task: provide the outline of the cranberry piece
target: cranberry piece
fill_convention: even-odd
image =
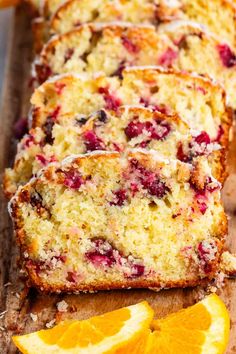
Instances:
[[[145,107],[149,107],[149,100],[145,98],[141,97],[140,100],[140,104],[141,104]]]
[[[108,88],[101,88],[103,87],[99,88],[98,92],[103,95],[104,99],[106,103],[106,107],[104,108],[116,111],[121,105],[122,104],[121,100],[117,97],[115,97],[115,95],[110,93]]]
[[[122,76],[123,70],[124,70],[126,66],[125,61],[122,61],[119,66],[117,70],[111,75],[113,76],[117,76],[121,79],[123,78],[123,74]]]
[[[152,139],[161,140],[165,138],[169,133],[171,129],[169,124],[168,123],[155,121],[153,122],[140,122],[136,119],[132,121],[131,121],[125,129],[125,133],[128,138],[131,139],[138,136],[143,133],[144,129],[145,130],[149,133],[149,135]]]
[[[45,139],[44,140],[46,144],[48,144],[52,145],[54,140],[53,135],[52,137],[52,132],[54,124],[55,124],[55,120],[50,116],[48,117],[47,117],[45,122],[42,128],[43,131],[45,135]]]
[[[144,149],[144,148],[148,147],[147,146],[150,142],[150,140],[146,140],[148,141],[142,141],[139,145],[139,147]]]
[[[208,208],[207,204],[205,202],[201,201],[197,201],[199,208],[200,212],[204,215],[206,212]]]
[[[61,108],[61,107],[59,104],[58,106],[56,106],[55,110],[50,114],[51,120],[52,118],[55,122],[56,121],[59,115]]]
[[[164,105],[163,104],[159,105],[155,105],[151,107],[153,107],[153,111],[157,111],[164,114],[168,114],[166,115],[170,114],[170,110]]]
[[[45,166],[50,163],[53,162],[57,161],[55,157],[53,156],[48,159],[43,155],[42,154],[38,154],[37,153],[36,158],[43,166]]]
[[[87,151],[104,150],[105,150],[105,147],[103,141],[96,135],[94,131],[90,130],[90,131],[85,132],[83,136],[85,145],[87,150]]]
[[[137,183],[131,182],[130,187],[130,191],[131,189],[132,196],[136,196],[135,195],[139,190],[138,184]]]
[[[78,280],[78,274],[75,272],[70,272],[70,270],[67,274],[66,280],[72,283],[76,283]]]
[[[58,95],[61,95],[63,91],[63,90],[66,86],[66,84],[62,82],[56,82],[55,85],[55,90]]]
[[[37,193],[32,194],[30,197],[30,203],[33,208],[36,208],[38,214],[39,212],[40,214],[41,208],[43,208],[43,203],[42,205],[43,200],[41,195],[40,194],[36,192]]]
[[[72,169],[68,171],[63,171],[64,175],[65,175],[64,184],[66,186],[72,189],[79,189],[84,182],[84,181],[79,171],[77,171],[73,169]]]
[[[58,261],[63,262],[61,263],[65,263],[67,259],[67,256],[65,255],[60,255],[58,256],[57,256],[52,257]]]
[[[145,270],[145,267],[142,265],[137,264],[133,264],[131,267],[131,277],[139,277],[143,275]]]
[[[90,262],[91,261],[95,266],[105,266],[110,267],[115,263],[115,259],[113,257],[109,257],[105,255],[99,254],[98,250],[93,252],[90,252],[86,253],[86,256]]]
[[[203,241],[199,243],[197,250],[199,259],[200,259],[202,268],[206,274],[210,273],[212,271],[212,267],[211,262],[215,257],[216,251],[216,246],[212,243],[208,243],[207,241]]]
[[[20,139],[27,133],[28,127],[28,119],[24,117],[22,118],[20,118],[14,125],[14,135],[16,139]]]
[[[29,269],[33,269],[37,275],[38,274],[42,271],[42,270],[46,268],[45,266],[45,262],[39,261],[28,260],[26,263],[26,267]]]
[[[178,143],[177,152],[177,159],[178,159],[183,162],[189,162],[190,160],[189,156],[188,155],[184,153],[183,146],[184,145],[180,142]]]
[[[225,67],[229,68],[233,67],[236,63],[236,56],[232,51],[230,47],[226,44],[222,44],[217,46],[218,52],[220,56],[222,63]]]
[[[111,267],[116,261],[114,255],[114,250],[110,244],[106,241],[102,239],[97,239],[93,241],[94,249],[95,250],[90,251],[85,254],[87,259],[92,262],[95,266],[104,266]]]
[[[29,148],[31,145],[35,144],[35,140],[34,136],[29,134],[30,135],[27,135],[23,143],[23,147],[25,148]]]
[[[163,198],[165,194],[169,191],[169,189],[164,182],[162,182],[154,172],[146,170],[143,166],[141,166],[137,160],[133,159],[129,162],[131,163],[131,168],[137,170],[139,174],[139,176],[138,176],[143,187],[144,188],[152,195],[157,197],[158,198]]]
[[[140,49],[139,48],[136,44],[135,44],[128,38],[124,36],[122,38],[122,42],[123,46],[127,49],[126,50],[132,54],[138,53]]]
[[[158,198],[163,198],[165,195],[169,190],[169,189],[165,184],[165,183],[157,179],[148,186],[147,189],[150,194]]]
[[[116,191],[113,191],[114,197],[114,199],[111,203],[110,201],[110,205],[121,206],[123,206],[125,201],[127,200],[127,195],[125,190],[124,189],[120,189]]]
[[[222,126],[220,125],[218,130],[216,138],[215,137],[214,141],[219,143],[220,142],[222,137],[224,134],[224,130]]]
[[[158,140],[162,140],[166,138],[169,133],[170,133],[171,129],[170,125],[166,122],[160,122],[156,121],[156,126],[154,127],[150,127],[151,137],[154,139]],[[148,128],[147,129],[149,132]]]
[[[158,63],[158,64],[163,66],[168,67],[172,66],[172,65],[174,61],[178,56],[178,52],[174,51],[172,48],[168,48],[164,54],[159,58]]]
[[[132,120],[125,129],[124,131],[125,131],[126,136],[130,139],[134,138],[138,136],[143,132],[145,125],[145,124],[140,122],[137,120]]]
[[[68,48],[64,56],[64,64],[69,60],[70,60],[74,53],[74,49],[73,48],[69,48],[69,50]]]
[[[41,65],[37,68],[39,69],[38,72],[38,80],[40,84],[47,80],[53,73],[49,65],[43,64],[45,65]]]
[[[205,143],[207,145],[211,143],[211,141],[209,135],[204,131],[202,131],[199,135],[194,138],[195,142],[197,142],[199,144]]]

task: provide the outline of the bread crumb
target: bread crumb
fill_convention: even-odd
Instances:
[[[67,305],[66,301],[63,300],[61,301],[56,304],[57,308],[58,311],[61,312],[67,312],[68,307],[68,303]]]
[[[46,328],[52,328],[56,321],[55,319],[51,320],[50,322],[46,323],[46,326],[45,324]]]
[[[38,320],[38,316],[36,314],[30,313],[30,316],[34,323],[35,322]]]

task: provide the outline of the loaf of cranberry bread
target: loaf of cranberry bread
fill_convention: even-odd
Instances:
[[[159,65],[185,71],[192,71],[202,75],[208,75],[217,80],[223,85],[228,96],[228,102],[236,110],[236,100],[235,96],[236,86],[236,56],[231,48],[225,43],[219,41],[216,37],[205,31],[198,24],[180,21],[161,26],[158,33],[154,27],[123,24],[108,24],[104,25],[92,24],[81,26],[65,34],[53,38],[44,47],[35,65],[36,76],[40,84],[50,76],[67,72],[88,73],[101,71],[108,75],[121,75],[123,67],[138,65]]]
[[[162,22],[177,19],[191,20],[202,24],[212,32],[223,38],[233,46],[236,44],[236,8],[234,3],[229,0],[213,0],[209,1],[197,0],[180,0],[176,1],[160,0],[133,0],[129,1],[113,0],[70,0],[63,3],[56,11],[53,15],[49,26],[52,33],[64,33],[81,24],[92,22],[101,22],[124,21],[135,23],[146,23],[153,24],[157,26]]]
[[[232,116],[231,111],[226,107],[224,90],[218,84],[214,83],[207,79],[196,75],[180,72],[176,72],[155,67],[133,67],[123,71],[121,77],[107,77],[101,74],[97,74],[93,76],[68,74],[53,78],[36,89],[32,97],[31,102],[33,106],[32,113],[32,127],[42,126],[53,120],[60,119],[60,116],[67,115],[74,116],[79,113],[82,114],[89,114],[94,111],[104,108],[116,110],[120,105],[135,105],[140,104],[151,107],[153,110],[160,111],[167,114],[177,113],[180,117],[188,123],[190,127],[198,130],[207,132],[210,137],[211,141],[219,142],[222,146],[227,147],[229,139],[229,130],[231,126]]]
[[[13,168],[6,170],[4,181],[5,194],[10,198],[16,191],[18,186],[24,184],[43,167],[52,162],[61,161],[66,157],[72,154],[82,154],[97,150],[126,152],[127,149],[138,148],[157,151],[161,155],[166,158],[176,158],[182,161],[191,163],[198,156],[207,156],[214,176],[223,183],[225,175],[225,154],[220,145],[216,143],[211,143],[209,135],[203,131],[196,131],[192,130],[177,116],[168,116],[158,112],[153,112],[149,109],[142,107],[133,107],[128,106],[121,107],[116,111],[101,110],[93,114],[89,117],[78,115],[74,117],[62,117],[56,121],[53,121],[45,126],[32,129],[21,141],[18,145],[18,152],[15,159]]]
[[[134,151],[122,158],[118,152],[100,152],[67,158],[63,162],[49,165],[27,184],[19,189],[9,204],[9,210],[14,223],[16,237],[20,247],[22,264],[28,273],[32,285],[46,292],[72,291],[73,292],[120,288],[165,288],[194,286],[215,277],[219,269],[219,261],[227,229],[227,220],[220,201],[220,184],[212,177],[206,158],[201,158],[194,166],[175,160],[161,159],[157,153]]]

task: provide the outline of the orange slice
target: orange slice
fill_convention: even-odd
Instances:
[[[146,342],[150,332],[149,328],[153,318],[153,311],[146,301],[138,304],[107,313],[101,316],[94,317],[88,320],[80,321],[65,321],[56,326],[52,329],[44,330],[21,336],[14,336],[13,340],[16,346],[25,354],[53,353],[58,354],[74,354],[87,353],[85,354],[115,353],[119,354],[126,353],[144,353]]]
[[[152,323],[154,331],[150,334],[145,354],[184,354],[182,353],[189,354],[222,354],[225,352],[229,337],[230,324],[230,320],[228,312],[224,304],[218,296],[213,294],[196,304],[188,308],[172,314],[162,319],[157,320]]]

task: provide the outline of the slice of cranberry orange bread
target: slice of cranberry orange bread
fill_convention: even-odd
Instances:
[[[227,96],[227,102],[235,111],[236,107],[235,91],[236,89],[236,51],[225,42],[220,40],[212,34],[204,30],[197,24],[192,22],[177,21],[159,27],[159,34],[163,49],[162,54],[159,53],[159,60],[163,66],[168,66],[174,69],[192,71],[203,75],[207,75],[221,83],[225,89]],[[163,46],[165,42],[167,46]]]
[[[62,34],[82,24],[92,22],[104,22],[123,21],[138,24],[140,23],[145,24],[152,24],[156,25],[160,22],[178,18],[182,16],[181,3],[176,1],[168,3],[164,1],[138,0],[125,1],[119,0],[104,1],[102,0],[68,0],[61,5],[53,14],[49,25],[51,33]]]
[[[91,114],[91,112],[104,108],[116,110],[120,105],[135,105],[140,104],[152,107],[152,109],[163,112],[167,114],[177,113],[180,117],[188,123],[190,127],[202,131],[206,131],[210,137],[211,141],[215,141],[226,147],[228,146],[229,136],[229,130],[231,126],[232,118],[232,112],[226,107],[224,90],[218,84],[214,83],[207,79],[196,75],[180,72],[175,72],[155,67],[126,68],[122,73],[122,77],[107,77],[101,74],[97,74],[91,77],[86,75],[63,75],[50,80],[46,82],[37,89],[35,91],[31,99],[33,107],[32,112],[32,127],[43,126],[47,121],[60,119],[60,116],[67,115],[74,116],[79,113],[82,114]]]
[[[60,36],[56,36],[46,44],[35,64],[35,69],[38,82],[41,83],[50,76],[67,72],[88,73],[101,71],[108,75],[121,75],[123,68],[128,66],[143,65],[159,65],[185,71],[192,71],[202,75],[208,75],[221,83],[224,87],[228,96],[228,102],[236,110],[236,100],[235,96],[236,84],[236,56],[233,51],[227,44],[220,41],[214,36],[202,29],[198,24],[188,22],[178,21],[167,25],[161,26],[158,33],[154,27],[123,24],[93,24],[85,25]]]
[[[67,156],[74,154],[82,154],[96,150],[113,151],[118,151],[123,153],[128,149],[139,147],[146,150],[154,150],[164,157],[169,158],[176,158],[182,161],[191,163],[198,156],[208,156],[213,174],[220,182],[224,182],[225,172],[225,154],[220,145],[216,143],[211,143],[209,135],[203,131],[196,131],[192,130],[177,116],[168,116],[159,112],[155,112],[143,107],[128,107],[120,107],[117,111],[100,110],[89,117],[83,116],[67,117],[63,117],[58,121],[53,121],[45,126],[32,129],[22,140],[18,146],[18,152],[15,159],[13,168],[6,170],[4,181],[5,194],[9,197],[13,195],[16,191],[18,186],[24,184],[43,167],[52,162],[57,161],[61,161]]]
[[[98,152],[68,158],[63,162],[49,165],[27,184],[19,189],[11,201],[9,208],[14,224],[17,240],[20,246],[22,262],[33,285],[46,292],[79,291],[121,288],[148,288],[165,288],[194,286],[214,277],[219,269],[219,262],[227,229],[227,220],[220,201],[220,184],[212,176],[206,159],[202,158],[194,166],[175,160],[161,159],[157,153],[133,151],[126,158],[115,152]]]
[[[175,1],[161,0],[149,1],[151,0],[133,0],[129,1],[111,0],[104,1],[102,0],[70,0],[63,3],[56,11],[52,17],[49,30],[53,33],[64,33],[81,24],[92,22],[100,22],[127,21],[133,23],[146,23],[153,24],[157,26],[162,22],[164,22],[175,19],[179,19],[192,20],[202,24],[212,32],[223,38],[235,48],[236,42],[236,8],[234,3],[229,0],[213,0],[209,1],[197,0],[179,0]]]
[[[82,73],[104,72],[108,76],[120,75],[125,66],[144,65],[154,65],[158,64],[158,46],[161,52],[162,46],[158,38],[155,27],[151,26],[135,25],[117,23],[111,24],[85,24],[71,31],[59,36],[54,36],[44,47],[39,57],[34,65],[38,82],[42,83],[50,76],[69,72]]]

